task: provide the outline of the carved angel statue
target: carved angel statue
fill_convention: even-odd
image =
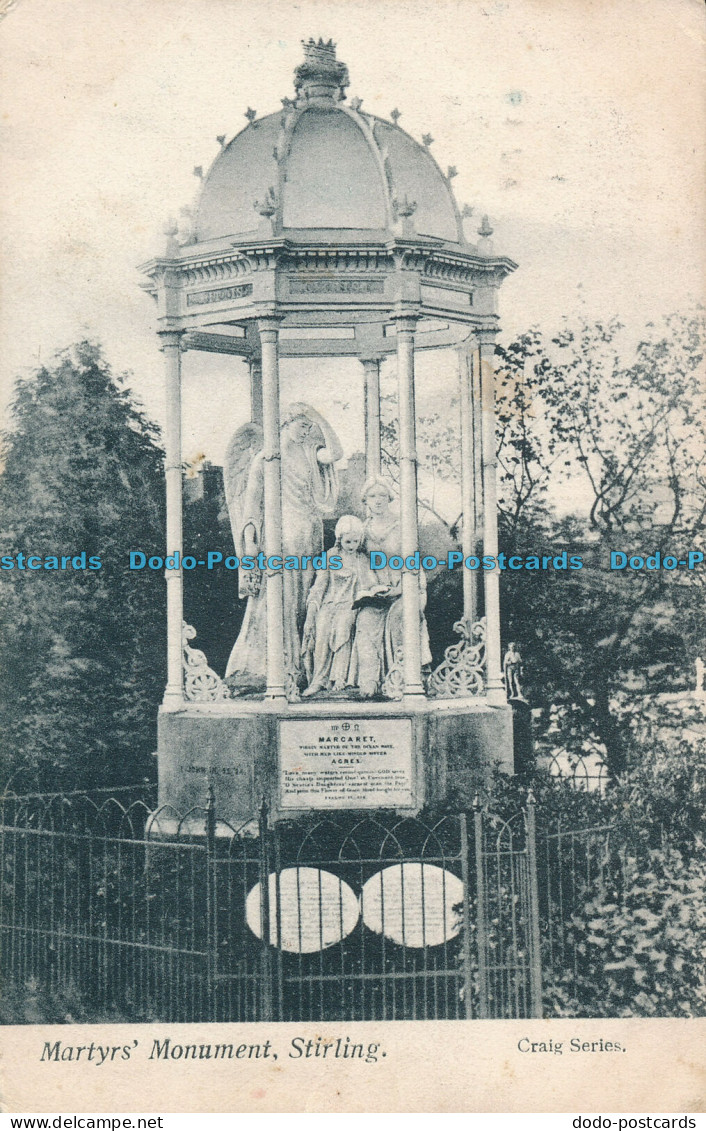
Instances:
[[[250,467],[256,454],[262,450],[263,442],[263,431],[259,424],[250,422],[241,426],[233,435],[228,445],[224,461],[224,487],[236,555],[240,559],[245,555],[243,536],[245,521],[245,494]],[[259,572],[240,570],[238,578],[239,584],[239,597],[244,598],[259,591]]]
[[[307,595],[315,577],[312,558],[323,551],[323,516],[332,513],[338,499],[338,485],[335,465],[344,454],[335,432],[320,414],[309,405],[297,402],[283,412],[281,428],[282,558],[297,557],[302,568],[283,570],[284,639],[285,667],[294,686],[301,683],[301,635],[305,620]],[[254,423],[239,428],[228,445],[224,468],[225,489],[236,552],[239,557],[253,557],[265,550],[264,463],[261,429]],[[266,669],[266,581],[258,572],[240,569],[240,594],[248,598],[245,616],[226,669],[226,678],[235,691],[264,690]]]

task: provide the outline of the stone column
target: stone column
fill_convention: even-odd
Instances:
[[[250,382],[251,421],[258,424],[262,425],[263,421],[263,399],[262,376],[262,359],[258,356],[253,356],[248,359],[248,363]]]
[[[464,344],[458,351],[460,398],[461,456],[462,531],[462,551],[465,558],[475,553],[477,537],[475,500],[477,485],[475,470],[475,451],[473,421],[472,354],[468,345]],[[470,627],[478,620],[477,597],[477,580],[478,572],[463,568],[463,615]]]
[[[398,400],[399,425],[401,553],[404,559],[418,552],[417,475],[414,370],[414,335],[417,319],[412,316],[402,314],[395,316],[397,328]],[[405,696],[424,694],[421,674],[419,585],[418,572],[404,569],[402,575],[403,642],[404,656],[403,668]]]
[[[179,554],[179,569],[166,571],[167,597],[167,683],[164,699],[165,706],[177,706],[183,702],[183,653],[182,636],[183,614],[183,575],[181,564],[183,549],[182,525],[181,374],[181,332],[161,331],[159,335],[165,363],[166,407],[165,443],[166,515],[166,555]]]
[[[475,538],[474,553],[480,550],[479,542],[484,520],[482,457],[482,406],[480,382],[480,355],[476,344],[470,353],[471,405],[471,410],[473,434],[473,457],[475,490],[474,495]],[[477,584],[477,597],[479,596]]]
[[[260,319],[258,325],[261,343],[262,379],[264,474],[264,551],[267,556],[282,554],[282,525],[279,380],[278,331],[279,319],[274,317]],[[285,699],[283,599],[283,576],[281,570],[266,571],[266,699]]]
[[[495,366],[494,362],[495,330],[478,330],[481,407],[482,474],[483,486],[483,553],[497,558],[498,548],[495,413]],[[498,705],[506,702],[501,659],[499,587],[499,572],[497,568],[484,571],[484,585],[486,629],[487,694],[489,702]]]
[[[366,479],[380,475],[381,469],[380,389],[380,367],[381,361],[379,357],[360,358],[364,369],[365,384],[364,403],[365,427],[365,469]]]

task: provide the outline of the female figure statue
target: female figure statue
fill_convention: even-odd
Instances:
[[[314,408],[302,403],[294,403],[283,413],[281,433],[282,557],[310,558],[303,568],[283,570],[284,643],[285,669],[295,684],[299,683],[301,672],[300,639],[306,613],[306,599],[315,576],[312,559],[323,551],[323,516],[332,512],[339,495],[335,465],[342,457],[342,448],[333,430]],[[264,454],[260,445],[247,462],[241,435],[255,426],[246,425],[233,436],[225,461],[226,492],[236,552],[241,556],[255,557],[264,549]],[[257,572],[240,570],[241,594],[248,598],[245,616],[226,669],[226,676],[234,690],[251,691],[264,689],[266,668],[266,581]]]
[[[402,573],[387,566],[373,572],[377,579],[378,597],[359,611],[348,679],[349,685],[359,687],[361,697],[370,698],[381,693],[385,679],[392,669],[399,666],[403,640],[401,585]],[[362,496],[368,514],[364,527],[363,549],[368,557],[372,551],[381,551],[389,557],[400,554],[401,538],[399,518],[391,508],[394,496],[391,486],[383,477],[374,477],[366,483]],[[423,613],[426,603],[426,582],[424,571],[419,569],[420,622],[422,667],[430,665],[431,659],[427,627]]]
[[[357,614],[356,603],[363,595],[371,596],[384,590],[375,574],[369,569],[369,560],[361,551],[363,536],[363,524],[357,516],[345,515],[336,524],[334,551],[341,556],[342,569],[320,570],[307,598],[307,614],[303,632],[302,649],[304,663],[310,683],[302,696],[308,697],[325,690],[344,692],[347,686],[354,628]]]

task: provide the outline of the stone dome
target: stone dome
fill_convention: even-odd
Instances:
[[[334,44],[310,41],[304,45],[306,59],[295,71],[296,100],[283,99],[283,110],[259,119],[249,112],[250,123],[222,149],[204,180],[195,219],[194,240],[201,242],[258,235],[265,220],[271,223],[273,232],[284,234],[339,231],[381,233],[397,228],[405,219],[416,234],[456,245],[465,245],[460,217],[449,182],[430,153],[397,125],[362,111],[360,100],[344,101],[349,72],[336,58]]]

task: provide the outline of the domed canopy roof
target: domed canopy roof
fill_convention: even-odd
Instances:
[[[310,41],[305,46],[305,61],[295,70],[296,101],[283,100],[283,110],[258,120],[253,115],[247,127],[222,149],[203,183],[194,231],[197,242],[256,235],[265,217],[272,222],[273,231],[310,233],[316,231],[380,232],[391,229],[404,217],[410,219],[417,234],[457,245],[465,245],[459,213],[448,181],[428,150],[396,125],[361,111],[359,99],[345,104],[348,69],[336,59],[334,44]]]

